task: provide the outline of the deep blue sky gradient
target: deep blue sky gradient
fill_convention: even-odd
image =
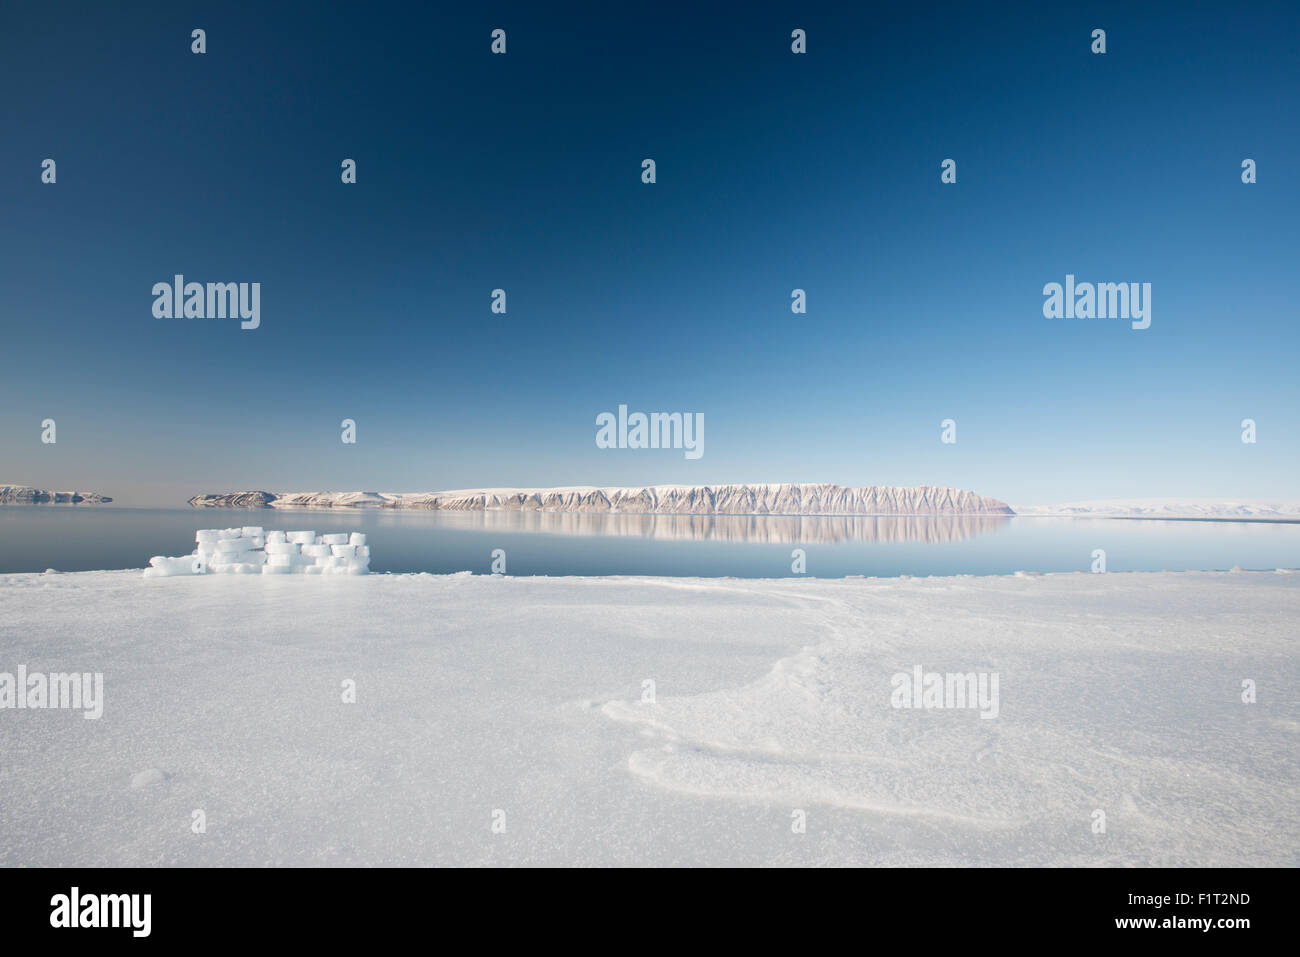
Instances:
[[[1299,498],[1300,8],[1294,4],[1024,4],[884,8],[794,3],[702,8],[696,4],[279,5],[9,5],[0,19],[0,482],[103,491],[122,501],[173,504],[196,492],[242,488],[426,490],[475,486],[773,481],[954,485],[1022,504],[1123,496]],[[1070,271],[1082,280],[1152,282],[1153,323],[1142,332],[1121,321],[1043,319],[1041,287]],[[151,287],[178,272],[195,281],[261,281],[263,324],[153,318]],[[617,408],[704,413],[705,455],[595,448],[595,416]],[[508,55],[489,54],[490,30],[508,30]],[[809,314],[790,314],[791,288],[808,290]],[[341,418],[358,420],[358,445],[338,441]],[[508,315],[489,313],[492,288],[508,290]],[[808,30],[809,54],[790,54],[792,28]],[[1092,28],[1108,30],[1108,54],[1089,53]],[[339,183],[342,158],[358,160],[358,184]],[[1258,445],[1239,442],[1243,417],[1259,422]],[[40,184],[40,160],[57,159],[58,184]],[[957,159],[959,183],[940,184],[940,161]],[[939,422],[957,419],[958,444],[940,444]],[[44,417],[58,421],[58,445],[39,443]],[[207,55],[190,54],[192,28],[207,29]],[[1259,162],[1259,183],[1240,183],[1242,158]],[[642,158],[657,159],[658,183],[640,183]]]

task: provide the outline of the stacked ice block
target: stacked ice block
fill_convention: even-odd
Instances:
[[[265,560],[263,528],[259,527],[198,530],[196,533],[197,548],[194,554],[200,559],[207,573],[242,574],[257,574]]]
[[[144,577],[211,574],[291,574],[368,575],[370,554],[365,535],[358,533],[334,533],[317,536],[314,531],[272,531],[266,534],[261,526],[236,528],[197,530],[195,552],[187,557],[153,557]]]
[[[266,562],[262,569],[262,574],[340,574],[363,575],[368,573],[370,556],[365,534],[356,533],[334,533],[317,536],[313,531],[270,532],[265,542]]]

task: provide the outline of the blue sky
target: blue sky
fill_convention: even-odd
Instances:
[[[1297,351],[1300,12],[1292,4],[1224,5],[936,6],[924,14],[787,3],[708,13],[697,6],[509,5],[438,11],[426,5],[148,5],[127,9],[61,4],[7,8],[0,26],[1,148],[0,482],[102,491],[124,502],[177,503],[195,492],[250,488],[424,490],[478,486],[773,481],[955,485],[1018,504],[1129,496],[1300,498]],[[179,272],[194,281],[261,281],[261,328],[243,332],[234,321],[153,318],[151,287]],[[1082,280],[1152,283],[1152,327],[1138,332],[1119,320],[1045,320],[1041,287],[1070,273]],[[703,413],[706,454],[694,462],[673,450],[598,450],[594,417],[623,403],[635,410]],[[507,30],[508,54],[489,53],[492,28]],[[789,52],[794,27],[808,31],[808,55]],[[808,291],[808,315],[789,312],[794,287]],[[1239,422],[1256,419],[1259,443],[1241,444]],[[339,442],[343,417],[358,422],[357,445]],[[939,442],[942,419],[958,421],[957,444]],[[940,184],[940,162],[957,160],[958,183]],[[344,157],[358,161],[358,183],[339,182]],[[207,30],[207,54],[190,53],[192,28]],[[42,419],[57,420],[57,445],[40,443]],[[39,182],[43,158],[57,160],[57,184]],[[1258,161],[1258,183],[1240,182],[1244,157]],[[489,312],[495,287],[508,293],[507,315]],[[1088,50],[1096,27],[1108,31],[1105,56]],[[644,157],[658,163],[654,186],[639,179]]]

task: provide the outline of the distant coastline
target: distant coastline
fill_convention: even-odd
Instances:
[[[1014,506],[1015,515],[1022,517],[1112,518],[1191,521],[1245,521],[1289,523],[1300,522],[1300,502],[1268,502],[1260,500],[1200,500],[1171,498],[1167,499],[1136,499],[1077,502],[1043,506]]]
[[[886,486],[849,487],[832,484],[786,483],[782,484],[677,485],[615,487],[571,486],[545,489],[491,488],[412,493],[352,492],[295,492],[245,491],[194,495],[187,503],[195,508],[350,509],[411,509],[457,511],[523,511],[682,515],[815,516],[993,515],[1032,518],[1099,518],[1195,521],[1243,521],[1291,524],[1300,522],[1300,503],[1235,499],[1137,499],[1076,502],[1053,505],[1009,505],[1000,500],[949,487],[929,486],[908,487]]]
[[[0,485],[0,504],[17,504],[30,505],[53,504],[98,504],[111,502],[113,498],[94,492],[68,491],[54,491],[25,486]]]
[[[197,495],[188,500],[193,507],[277,508],[371,508],[467,511],[498,510],[664,514],[767,515],[1013,515],[1006,503],[965,490],[932,486],[906,487],[884,486],[848,487],[831,484],[673,485],[630,487],[575,486],[544,489],[477,489],[419,493],[342,492],[277,493],[258,491]]]

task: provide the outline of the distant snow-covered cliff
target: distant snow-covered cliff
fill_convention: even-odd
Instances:
[[[19,504],[80,503],[91,504],[111,502],[111,498],[98,493],[73,491],[53,491],[24,486],[0,485],[0,504]]]
[[[476,489],[425,493],[325,492],[294,493],[246,492],[198,495],[188,501],[194,507],[349,508],[361,507],[406,508],[468,511],[492,509],[560,511],[692,514],[867,515],[960,514],[1014,514],[1006,503],[959,489],[929,486],[910,487],[874,486],[856,488],[830,484],[786,484],[674,485],[638,487],[570,487],[546,489]]]

